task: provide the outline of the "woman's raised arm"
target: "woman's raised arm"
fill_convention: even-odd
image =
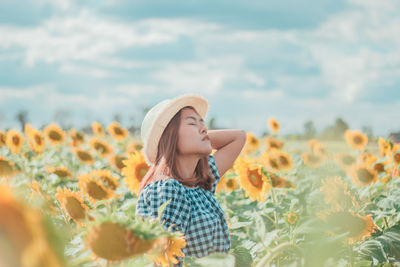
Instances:
[[[225,172],[231,167],[240,153],[245,143],[246,139],[246,133],[244,130],[232,129],[224,129],[222,130],[209,130],[208,134],[210,138],[212,148],[217,150],[214,154],[215,159],[217,166],[219,175],[222,177]]]

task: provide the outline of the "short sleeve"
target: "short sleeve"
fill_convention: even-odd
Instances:
[[[186,193],[183,186],[177,180],[173,179],[164,179],[159,181],[159,183],[150,189],[147,196],[147,201],[151,208],[152,217],[158,217],[158,209],[162,204],[171,199],[169,203],[165,208],[161,216],[161,221],[166,229],[172,225],[171,230],[175,232],[176,231],[186,232],[186,230],[190,216],[191,208],[190,202],[187,198]]]
[[[218,172],[217,164],[216,163],[215,158],[214,156],[210,154],[208,158],[208,161],[210,169],[212,174],[216,180],[213,184],[212,187],[212,192],[215,193],[216,187],[218,183],[220,180],[220,176]]]

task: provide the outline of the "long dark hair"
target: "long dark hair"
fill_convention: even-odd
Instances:
[[[188,179],[183,179],[178,172],[176,158],[177,154],[178,134],[182,108],[180,111],[175,114],[166,127],[160,139],[158,146],[157,156],[154,165],[153,163],[141,182],[140,191],[148,184],[154,181],[164,178],[174,178],[186,186],[199,186],[204,189],[210,191],[213,183],[215,179],[210,172],[208,162],[208,155],[201,157],[195,169],[195,177]],[[189,108],[193,109],[190,105],[183,108]]]

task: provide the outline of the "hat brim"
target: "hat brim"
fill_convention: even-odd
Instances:
[[[205,119],[208,111],[209,105],[208,100],[202,96],[189,94],[191,95],[183,95],[171,100],[171,102],[164,107],[160,111],[153,124],[152,125],[146,140],[143,140],[145,144],[143,148],[144,155],[146,159],[146,163],[149,165],[155,162],[157,154],[158,144],[161,137],[166,127],[170,121],[176,114],[178,111],[184,107],[189,106],[193,107],[200,116]]]

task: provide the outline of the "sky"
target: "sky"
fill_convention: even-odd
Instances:
[[[400,131],[400,0],[322,0],[272,1],[268,0],[240,1],[236,0],[204,1],[187,0],[183,1],[89,0],[0,0],[0,129],[20,127],[15,118],[18,111],[27,110],[29,122],[36,127],[60,120],[79,129],[97,120],[107,126],[119,114],[123,126],[140,125],[144,115],[143,110],[165,99],[191,93],[206,97],[210,104],[206,122],[213,117],[219,127],[243,129],[260,136],[267,128],[267,119],[274,117],[281,123],[281,134],[303,133],[305,121],[312,120],[319,131],[332,124],[339,117],[345,120],[351,129],[360,130],[365,126],[372,127],[374,135],[386,136],[391,132]]]

